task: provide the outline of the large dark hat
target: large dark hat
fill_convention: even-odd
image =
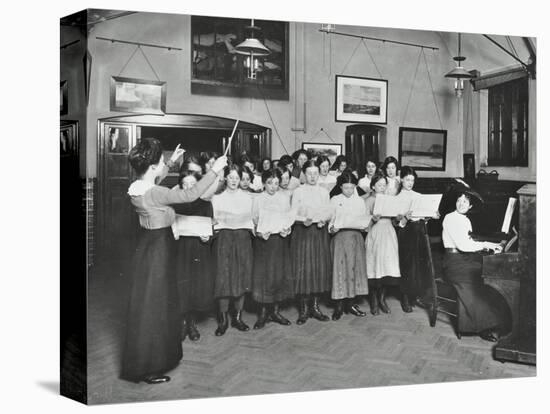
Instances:
[[[480,194],[474,190],[466,183],[460,179],[455,178],[448,190],[444,193],[439,207],[439,211],[442,216],[455,210],[456,206],[456,201],[460,195],[466,194],[470,197],[471,204],[474,209],[480,208],[484,201]]]

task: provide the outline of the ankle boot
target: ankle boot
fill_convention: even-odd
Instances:
[[[184,314],[183,318],[182,316],[181,327],[181,341],[184,341],[189,332],[188,330],[188,326],[187,321]]]
[[[344,311],[343,308],[344,308],[342,299],[340,299],[335,301],[335,307],[334,311],[332,315],[332,320],[337,321],[335,320],[339,320],[342,316]]]
[[[403,293],[402,296],[401,301],[401,305],[403,312],[408,313],[412,312],[412,307],[410,303],[408,295],[405,293]]]
[[[291,324],[291,322],[279,313],[279,308],[278,304],[274,304],[272,309],[268,316],[268,320],[277,323],[281,325],[287,325],[287,326]]]
[[[218,326],[215,332],[215,336],[220,336],[224,335],[228,327],[228,313],[226,312],[218,312],[217,318]]]
[[[191,315],[189,315],[187,319],[188,333],[189,339],[192,341],[196,341],[200,339],[200,334],[196,326],[195,318]]]
[[[267,313],[266,308],[265,306],[261,306],[260,312],[258,314],[257,320],[252,328],[256,330],[264,327],[267,321]]]
[[[239,330],[240,331],[247,331],[250,329],[248,325],[246,325],[242,319],[242,310],[237,310],[239,311],[236,311],[232,319],[231,326]]]
[[[344,312],[347,314],[351,314],[358,317],[362,317],[366,316],[366,313],[360,309],[358,305],[353,303],[353,299],[346,299],[345,301]]]
[[[369,295],[369,299],[370,311],[372,315],[377,315],[379,314],[378,293],[378,288],[373,288],[370,290]]]
[[[322,313],[319,307],[318,301],[318,297],[314,295],[312,299],[311,313],[311,317],[312,317],[320,321],[328,321],[330,318]]]
[[[379,288],[378,293],[378,299],[379,307],[382,312],[387,314],[391,313],[390,309],[385,300],[385,293],[386,288],[383,286]]]
[[[299,308],[299,316],[297,320],[296,324],[301,325],[305,323],[309,317],[308,301],[308,297],[305,295],[301,295],[299,301],[300,301]]]

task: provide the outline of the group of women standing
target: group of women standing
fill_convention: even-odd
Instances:
[[[359,306],[356,298],[368,294],[371,314],[391,312],[385,298],[387,286],[400,285],[402,310],[409,313],[426,286],[429,244],[422,219],[413,219],[408,211],[392,219],[373,214],[376,198],[382,194],[413,198],[417,194],[412,190],[416,174],[411,167],[399,168],[396,158],[387,157],[379,170],[373,159],[366,162],[366,175],[359,180],[356,173],[347,167],[346,158],[337,159],[339,168],[331,170],[328,158],[320,156],[313,160],[304,150],[281,158],[276,169],[268,158],[263,160],[257,173],[247,156],[228,166],[226,157],[207,154],[200,159],[188,157],[182,165],[178,186],[171,189],[158,185],[166,172],[159,141],[152,139],[143,139],[130,151],[129,160],[139,177],[128,190],[143,229],[134,260],[125,346],[121,377],[128,380],[158,383],[171,380],[165,373],[176,366],[181,357],[181,341],[186,337],[194,341],[200,338],[196,319],[217,305],[216,337],[224,335],[230,325],[240,331],[249,331],[249,327],[242,317],[245,295],[249,293],[259,309],[253,329],[261,329],[269,322],[290,326],[290,321],[279,312],[282,302],[297,298],[299,326],[311,318],[326,322],[330,319],[319,307],[321,295],[328,291],[334,303],[333,320],[339,320],[344,313],[360,317],[367,315]],[[211,217],[214,230],[213,236],[180,236],[170,229],[176,220],[178,215]],[[176,161],[183,153],[178,147],[170,162]]]

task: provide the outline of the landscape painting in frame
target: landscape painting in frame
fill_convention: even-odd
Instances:
[[[164,114],[166,105],[166,82],[120,77],[114,75],[111,79],[110,102],[111,111],[129,112],[153,114]]]
[[[387,124],[387,95],[388,81],[381,79],[372,79],[368,78],[352,77],[336,75],[336,88],[335,119],[338,122],[351,122]]]
[[[447,130],[441,130],[400,127],[399,132],[399,162],[401,166],[408,166],[412,167],[416,170],[435,171],[445,171],[446,165],[446,154]]]
[[[306,143],[302,143],[302,149],[306,150],[312,154],[312,157],[325,156],[330,159],[331,165],[335,162],[336,157],[342,153],[342,144],[326,143],[316,143],[308,142]]]

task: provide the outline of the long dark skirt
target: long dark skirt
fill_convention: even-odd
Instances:
[[[252,237],[250,231],[242,229],[236,230],[226,230],[220,231],[214,239],[213,250],[216,264],[214,296],[217,298],[224,297],[238,297],[249,291],[252,285],[252,272],[253,262]]]
[[[411,297],[424,297],[429,296],[432,289],[432,265],[430,261],[430,244],[426,229],[425,223],[422,221],[408,222],[406,226],[398,230],[400,268],[401,274],[401,291]]]
[[[176,271],[178,282],[178,290],[180,297],[181,312],[185,313],[191,311],[206,312],[212,310],[214,305],[214,273],[213,256],[210,242],[203,242],[197,237],[181,237],[176,243],[177,247],[176,264]]]
[[[158,375],[163,374],[178,365],[182,355],[180,328],[179,296],[177,289],[176,273],[173,268],[173,257],[174,239],[170,228],[153,230],[143,230],[140,236],[133,260],[133,271],[129,288],[130,294],[127,318],[127,331],[122,360],[121,378],[133,381],[138,381],[149,375]]]
[[[270,236],[268,240],[258,237],[254,239],[253,244],[254,255],[253,278],[253,299],[258,302],[269,304],[281,301],[290,297],[293,295],[293,286],[292,271],[290,253],[289,236],[284,238],[277,234]]]
[[[333,265],[332,269],[332,284],[331,299],[353,298],[358,295],[366,295],[368,292],[368,282],[366,268],[366,261],[363,235],[359,230],[353,230],[346,229],[338,231],[332,238],[331,243],[331,253]]]
[[[330,251],[330,240],[326,225],[319,229],[315,223],[307,227],[300,223],[296,223],[293,228],[291,240],[291,248],[292,266],[295,278],[294,289],[294,294],[301,294],[322,293],[331,289],[331,283],[332,267]]]
[[[451,283],[457,291],[458,299],[458,331],[462,333],[478,333],[484,330],[499,327],[505,330],[509,327],[509,311],[504,299],[495,291],[483,283],[481,276],[482,266],[482,256],[477,253],[445,253],[443,264],[443,273],[444,279]]]

